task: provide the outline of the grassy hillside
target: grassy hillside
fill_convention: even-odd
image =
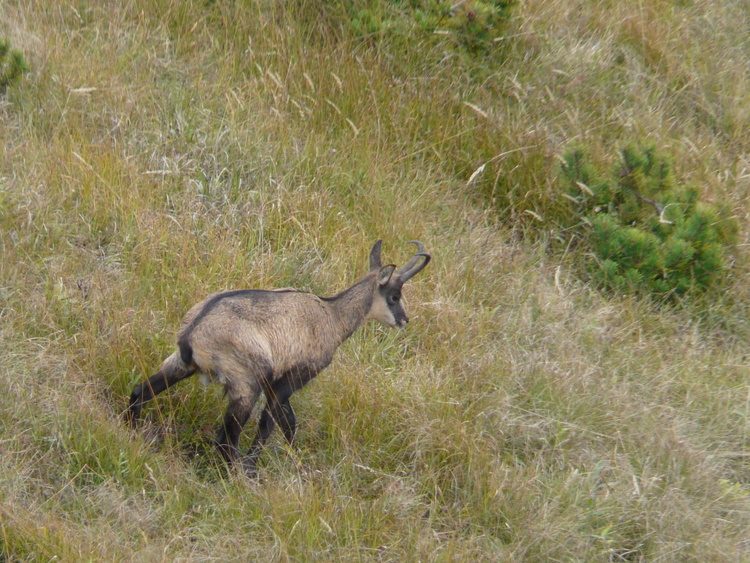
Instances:
[[[400,24],[365,35],[336,4],[313,0],[127,1],[8,0],[0,4],[0,37],[22,52],[31,71],[0,99],[0,547],[3,561],[742,561],[750,559],[750,392],[748,373],[748,218],[750,185],[750,8],[740,1],[635,2],[519,1],[489,43],[475,50],[416,24],[404,6],[393,11]],[[370,245],[385,238],[384,258],[402,264],[410,255],[409,239],[422,239],[434,261],[406,287],[406,307],[412,321],[404,332],[369,324],[342,347],[330,368],[291,400],[300,421],[297,448],[290,451],[276,435],[263,455],[258,481],[227,473],[210,443],[224,406],[221,390],[189,380],[149,405],[150,424],[140,432],[127,431],[121,417],[132,387],[152,373],[172,349],[177,323],[190,306],[211,292],[232,288],[292,286],[331,296],[365,273]],[[561,153],[580,142],[603,164],[623,143],[644,141],[671,155],[678,180],[696,187],[702,199],[730,208],[740,229],[722,292],[664,309],[644,298],[604,293],[579,276],[574,250],[560,243]],[[252,420],[242,442],[253,438]]]

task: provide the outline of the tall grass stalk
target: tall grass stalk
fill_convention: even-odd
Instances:
[[[367,561],[741,561],[750,558],[747,225],[750,155],[749,8],[739,2],[578,2],[563,0],[518,3],[493,55],[471,58],[447,51],[395,50],[387,37],[352,37],[329,16],[323,2],[185,2],[144,0],[116,3],[10,0],[0,4],[0,35],[21,51],[31,70],[0,99],[0,395],[0,550],[7,561],[316,560]],[[405,241],[420,238],[433,253],[433,263],[405,294],[412,321],[405,332],[368,325],[343,346],[332,366],[292,400],[301,423],[296,450],[271,440],[256,482],[227,472],[210,445],[224,402],[218,390],[189,381],[154,401],[149,428],[133,434],[121,423],[128,393],[170,352],[179,320],[190,305],[211,292],[232,288],[294,286],[331,296],[363,273],[369,247],[376,238],[386,239],[386,254],[400,264],[409,254]],[[676,169],[709,200],[731,207],[741,226],[726,295],[689,311],[659,310],[634,297],[607,298],[575,279],[549,228],[565,203],[558,190],[559,155],[572,141],[585,141],[596,160],[630,140],[646,140],[673,155]]]

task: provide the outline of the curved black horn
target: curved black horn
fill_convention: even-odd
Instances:
[[[424,248],[421,242],[417,240],[412,240],[405,244],[413,244],[417,245],[417,251],[414,257],[411,259],[403,266],[397,270],[398,274],[402,275],[410,269],[417,263],[419,254],[424,253]]]
[[[370,265],[370,271],[381,268],[382,264],[381,259],[381,251],[383,240],[379,238],[374,244],[371,250],[370,255],[369,261]]]
[[[402,267],[396,271],[399,275],[402,282],[406,282],[408,280],[425,267],[432,258],[429,254],[424,252],[424,248],[421,242],[416,240],[407,242],[407,244],[413,244],[417,245],[417,251],[413,257]],[[418,264],[420,257],[424,259]]]

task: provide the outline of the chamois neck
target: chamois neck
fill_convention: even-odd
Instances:
[[[374,288],[376,280],[374,275],[368,275],[351,287],[332,297],[325,298],[334,314],[338,322],[341,333],[341,343],[345,340],[364,323],[372,306]]]

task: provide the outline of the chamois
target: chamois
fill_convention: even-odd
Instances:
[[[390,326],[403,328],[408,321],[401,299],[402,285],[427,265],[431,258],[420,241],[409,241],[417,246],[416,254],[401,268],[381,263],[381,239],[370,250],[368,274],[351,287],[332,297],[319,297],[313,294],[290,289],[268,290],[238,290],[212,294],[191,308],[183,319],[177,338],[177,350],[164,361],[157,373],[133,389],[126,417],[135,428],[145,403],[169,387],[197,373],[223,385],[229,403],[216,439],[219,451],[230,466],[240,463],[248,474],[254,475],[262,446],[278,423],[290,445],[296,432],[296,418],[289,401],[292,394],[306,384],[330,363],[337,348],[370,318]],[[260,417],[255,438],[247,454],[242,457],[238,448],[240,434],[262,392],[267,403]]]

